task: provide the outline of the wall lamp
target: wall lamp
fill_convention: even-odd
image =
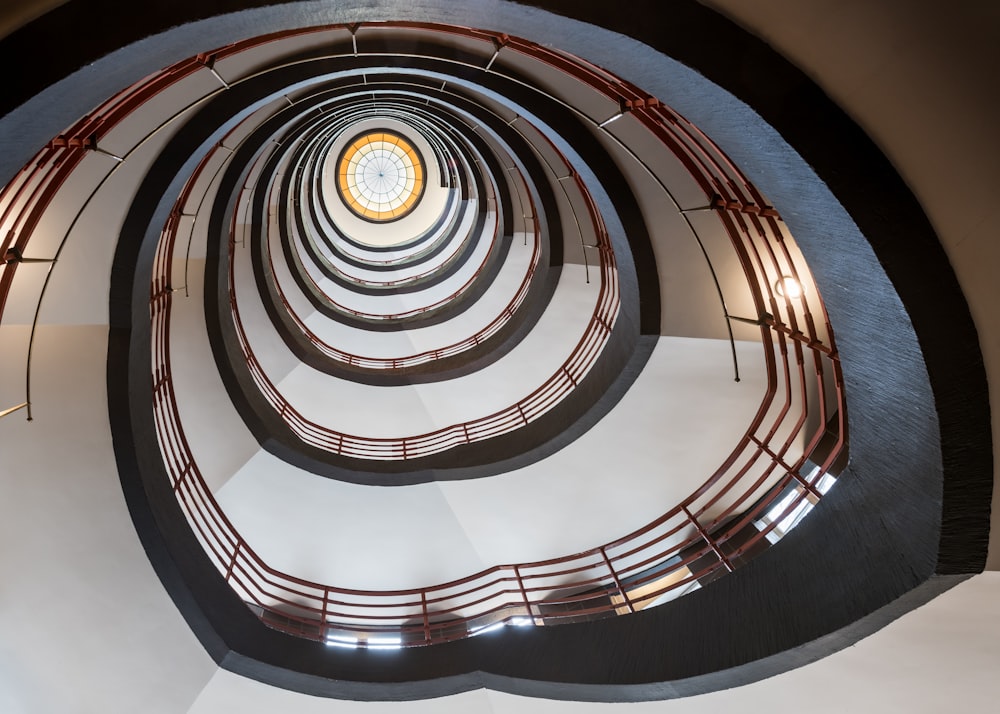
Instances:
[[[790,298],[800,298],[803,294],[803,289],[798,280],[790,276],[781,276],[774,284],[775,290],[779,296]]]

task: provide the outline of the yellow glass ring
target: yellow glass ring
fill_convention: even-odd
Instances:
[[[404,216],[414,208],[422,195],[424,184],[424,173],[422,160],[415,148],[404,138],[392,132],[376,131],[360,135],[345,148],[338,163],[338,189],[342,200],[355,214],[370,221],[383,222],[395,220]]]

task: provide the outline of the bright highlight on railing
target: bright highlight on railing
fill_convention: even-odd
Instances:
[[[331,635],[326,638],[325,642],[326,646],[350,649],[387,650],[397,650],[402,649],[402,639],[399,637],[372,637],[365,639],[361,639],[353,637]]]
[[[801,522],[817,503],[818,496],[803,496],[801,488],[793,488],[773,506],[768,511],[765,516],[754,524],[760,531],[764,533],[770,543],[774,544]],[[830,473],[825,473],[817,481],[816,476],[820,467],[816,467],[810,475],[808,480],[815,483],[815,488],[819,495],[825,495],[836,482],[836,478]]]
[[[509,619],[476,628],[469,628],[469,636],[472,637],[499,631],[506,627],[532,627],[536,625],[532,618],[522,617],[513,617]]]

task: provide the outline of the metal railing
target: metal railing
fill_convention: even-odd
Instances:
[[[153,410],[163,461],[179,501],[193,529],[223,576],[268,625],[301,636],[331,642],[375,643],[386,636],[402,646],[423,645],[475,635],[498,623],[516,621],[545,625],[631,612],[732,568],[764,544],[777,523],[820,495],[819,480],[843,456],[847,435],[842,373],[828,318],[806,268],[791,254],[777,213],[708,138],[659,102],[592,65],[505,35],[461,28],[407,23],[407,27],[477,37],[494,43],[497,51],[484,70],[508,47],[561,68],[563,72],[618,100],[623,113],[632,113],[680,158],[706,195],[704,209],[717,215],[740,261],[757,315],[726,317],[759,327],[769,385],[758,410],[732,452],[698,489],[651,523],[620,538],[581,553],[532,563],[498,565],[455,581],[414,589],[371,591],[337,587],[291,576],[268,566],[234,528],[203,479],[183,432],[170,371],[170,262],[177,230],[165,230],[157,253],[151,292]],[[93,137],[186,73],[211,65],[215,58],[304,32],[290,31],[244,42],[180,63],[121,93],[56,139],[0,193],[3,269],[0,279],[0,318],[29,238],[57,191],[87,151],[97,149]],[[788,274],[806,288],[801,298],[777,294],[774,285]],[[5,415],[29,406],[30,399],[0,412]],[[453,436],[441,435],[426,448],[437,448]],[[814,405],[806,389],[815,386]]]
[[[41,308],[57,263],[69,237],[91,201],[132,151],[158,132],[165,123],[153,128],[123,157],[102,149],[100,142],[120,123],[154,97],[205,66],[198,56],[179,62],[138,82],[113,96],[52,140],[0,191],[0,325],[3,319],[18,266],[32,263],[48,263],[46,275],[35,303],[34,313],[28,338],[25,362],[25,402],[0,411],[0,418],[25,408],[28,420],[32,421],[32,361]],[[89,154],[104,155],[114,162],[82,202],[58,243],[52,257],[26,257],[25,252],[43,217],[68,179]]]
[[[263,242],[274,286],[279,298],[287,313],[301,332],[318,351],[332,360],[368,369],[389,370],[404,369],[460,354],[481,345],[511,321],[527,296],[541,256],[541,232],[533,202],[529,193],[528,197],[533,248],[526,272],[511,300],[492,321],[472,335],[455,343],[415,354],[384,358],[379,358],[351,353],[340,349],[324,340],[308,327],[291,305],[274,268],[272,252],[268,246],[267,240]],[[472,279],[448,297],[446,301],[454,300],[467,285],[481,273],[481,269],[476,271]],[[499,223],[494,221],[493,234],[490,243],[495,246],[499,238]],[[242,203],[251,203],[250,194],[254,191],[254,187],[245,187]],[[279,229],[286,238],[297,234],[290,225]],[[322,292],[321,288],[307,271],[302,270],[316,291]],[[520,171],[516,171],[515,179],[526,191],[526,184]],[[398,284],[406,281],[386,281],[386,285]],[[234,275],[230,274],[230,284],[235,285]],[[241,319],[237,308],[236,318]]]
[[[475,272],[458,288],[448,295],[428,305],[416,307],[403,313],[386,313],[361,311],[339,303],[318,284],[312,273],[305,269],[299,271],[312,287],[316,294],[320,295],[329,306],[339,312],[368,320],[399,320],[426,314],[449,304],[471,288],[480,276],[490,255],[495,252],[500,240],[500,225],[498,217],[494,216],[489,248],[483,258],[483,262]],[[400,280],[380,281],[352,280],[353,284],[382,287],[403,286],[434,274],[440,268],[435,268],[419,275]],[[262,247],[267,253],[272,276],[274,276],[272,256],[268,241],[264,241]],[[269,226],[269,220],[273,214],[270,208],[271,202],[269,197],[267,215],[258,217],[265,225]],[[287,308],[288,306],[284,299],[284,292],[275,278],[275,283]],[[292,314],[293,319],[298,323],[302,323],[297,316]],[[292,227],[285,227],[290,233]],[[273,192],[278,187],[272,187]]]
[[[636,611],[674,592],[733,569],[741,559],[766,543],[771,530],[804,502],[819,498],[818,482],[841,455],[845,441],[842,377],[825,312],[805,269],[792,258],[776,212],[761,201],[751,185],[737,173],[719,149],[690,126],[652,103],[637,108],[652,125],[659,117],[676,136],[673,143],[698,158],[686,163],[706,192],[706,209],[716,212],[739,258],[758,314],[744,319],[760,327],[769,386],[753,420],[731,454],[701,487],[661,517],[626,536],[579,554],[532,563],[499,565],[458,580],[422,588],[387,591],[348,589],[297,578],[270,568],[234,530],[190,460],[165,457],[175,488],[197,533],[225,577],[269,626],[334,644],[376,645],[387,640],[403,646],[428,644],[474,635],[504,621],[544,625]],[[775,295],[773,281],[784,274],[796,277],[808,290],[800,299]],[[423,445],[434,450],[465,442],[464,428],[455,433],[438,432]],[[803,433],[810,412],[806,389],[810,379],[815,380],[817,425],[810,433]],[[425,452],[397,445],[398,455],[408,458]],[[179,421],[164,419],[164,430],[180,429]],[[523,423],[519,413],[510,413],[504,422]],[[812,304],[826,329],[817,331]],[[832,401],[826,394],[829,380],[834,384]],[[797,440],[805,441],[801,452],[792,449]],[[772,512],[778,503],[786,504],[779,515]],[[811,369],[806,369],[806,354],[813,355]],[[771,516],[769,525],[759,526],[766,514]],[[826,427],[832,418],[832,444]]]
[[[301,332],[318,351],[332,360],[367,369],[390,370],[404,369],[460,354],[478,346],[497,333],[512,320],[527,296],[541,256],[540,245],[541,239],[539,222],[534,218],[532,252],[525,274],[514,295],[500,313],[484,327],[472,335],[455,343],[414,354],[387,358],[380,358],[350,353],[328,343],[307,326],[291,305],[279,281],[275,279],[274,284],[280,300],[286,311]],[[267,250],[271,276],[275,275],[271,250]],[[498,236],[494,229],[494,243]],[[309,280],[315,285],[310,275]],[[230,276],[231,284],[234,277]]]
[[[601,219],[584,186],[580,183],[601,249],[601,284],[593,316],[575,348],[554,375],[527,396],[505,409],[478,419],[448,426],[428,433],[401,438],[374,438],[347,434],[329,429],[306,418],[284,397],[268,376],[253,351],[240,316],[234,280],[230,279],[230,305],[241,349],[254,380],[263,395],[296,435],[305,443],[340,455],[373,459],[410,459],[433,454],[458,446],[494,437],[520,428],[546,413],[568,395],[590,370],[609,337],[620,307],[614,255]],[[230,240],[230,276],[234,270],[235,242]],[[512,319],[513,313],[506,308],[494,322]],[[464,285],[452,298],[466,290]],[[479,344],[476,336],[472,336],[473,344]]]

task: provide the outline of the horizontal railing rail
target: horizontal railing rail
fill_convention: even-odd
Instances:
[[[102,148],[101,141],[129,116],[158,94],[205,67],[198,58],[190,58],[155,73],[113,96],[52,140],[0,191],[0,324],[2,324],[15,275],[19,266],[32,263],[49,263],[46,275],[35,303],[34,316],[27,342],[25,373],[25,401],[15,409],[2,410],[0,417],[25,408],[28,420],[32,421],[31,376],[32,356],[42,302],[48,289],[54,268],[73,229],[93,197],[129,155],[119,156]],[[79,168],[87,154],[101,154],[115,162],[106,172],[78,209],[51,257],[26,256],[27,247],[41,220],[68,179]],[[140,138],[133,150],[163,128],[161,123]]]

